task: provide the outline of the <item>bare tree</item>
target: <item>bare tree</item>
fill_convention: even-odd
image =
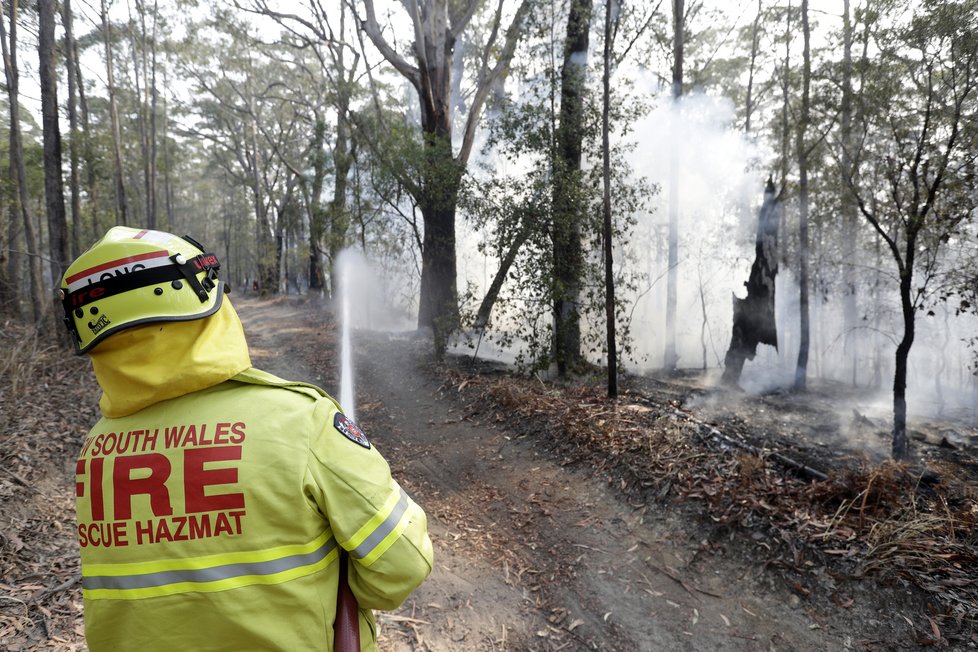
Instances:
[[[773,180],[769,178],[765,189],[763,203],[759,213],[755,244],[755,257],[746,286],[747,296],[743,299],[733,296],[733,320],[731,342],[725,357],[722,381],[725,385],[736,386],[739,381],[745,361],[755,357],[758,344],[766,344],[777,348],[778,342],[775,313],[776,278],[778,271],[778,250],[779,202],[775,195]]]

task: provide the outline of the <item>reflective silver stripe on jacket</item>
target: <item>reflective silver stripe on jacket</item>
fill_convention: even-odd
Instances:
[[[203,583],[212,582],[245,576],[270,575],[314,564],[324,559],[337,545],[335,538],[330,537],[320,548],[311,552],[283,557],[278,559],[259,562],[236,563],[200,569],[175,570],[133,575],[111,576],[106,575],[82,577],[82,585],[85,590],[104,589],[112,589],[123,590],[156,587],[185,582]]]
[[[394,507],[392,511],[387,517],[364,541],[351,551],[351,555],[356,558],[361,559],[366,557],[393,531],[400,521],[408,506],[408,494],[402,489],[400,489],[400,497],[398,502]]]

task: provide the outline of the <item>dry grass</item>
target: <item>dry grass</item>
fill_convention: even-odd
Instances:
[[[97,388],[88,362],[22,324],[7,322],[0,331],[0,579],[0,639],[5,650],[48,649],[68,650],[83,648],[77,545],[74,536],[74,482],[72,461],[89,426],[94,422]]]

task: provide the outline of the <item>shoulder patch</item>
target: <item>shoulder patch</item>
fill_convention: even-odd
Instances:
[[[348,439],[361,446],[368,449],[370,448],[370,444],[362,430],[350,419],[341,412],[336,412],[334,419],[334,428]]]

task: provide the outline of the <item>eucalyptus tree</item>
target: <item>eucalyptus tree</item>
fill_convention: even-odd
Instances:
[[[232,181],[250,192],[253,207],[257,275],[262,292],[277,292],[280,282],[284,223],[277,218],[295,199],[297,176],[284,161],[297,161],[308,146],[308,133],[303,131],[296,107],[285,96],[293,73],[289,66],[266,56],[256,57],[247,34],[248,27],[226,12],[218,12],[209,23],[196,26],[188,35],[181,65],[183,75],[191,83],[194,96],[191,108],[197,121],[186,133],[209,144],[211,155]]]
[[[350,9],[345,2],[327,6],[320,0],[305,0],[299,13],[294,11],[294,3],[270,2],[266,0],[235,0],[236,7],[273,20],[284,29],[279,42],[295,53],[293,61],[300,76],[310,83],[293,85],[294,100],[304,108],[303,114],[311,120],[313,137],[308,158],[312,175],[302,183],[310,215],[310,287],[319,288],[323,282],[320,259],[324,253],[328,261],[331,288],[336,287],[335,261],[340,250],[347,245],[351,218],[348,202],[350,173],[357,145],[351,114],[353,104],[363,92],[358,79],[364,75],[360,61],[360,54],[351,43]],[[326,207],[321,202],[330,162],[333,173],[332,196]],[[327,127],[333,125],[332,139],[327,138]]]
[[[610,137],[611,91],[610,87],[614,58],[614,44],[619,24],[620,8],[615,0],[605,0],[605,15],[604,42],[602,62],[602,148],[602,205],[603,223],[602,228],[605,282],[606,343],[608,364],[607,377],[609,398],[616,398],[618,394],[617,369],[617,346],[615,308],[615,291],[613,253],[613,226],[611,192],[611,154]]]
[[[124,225],[129,224],[129,207],[126,192],[122,137],[115,78],[115,66],[112,23],[109,18],[109,10],[111,2],[107,4],[105,0],[101,0],[100,7],[100,13],[104,51],[104,60],[106,68],[106,79],[110,110],[113,160],[114,165],[113,169],[115,186],[115,207],[117,223]]]
[[[476,44],[472,21],[486,3],[481,0],[454,2],[447,0],[407,0],[403,5],[408,23],[414,28],[408,55],[397,49],[378,21],[373,0],[361,0],[363,16],[358,15],[358,24],[387,62],[412,85],[418,94],[424,155],[421,181],[409,187],[422,213],[424,225],[419,315],[419,327],[432,327],[436,337],[436,348],[442,349],[446,335],[456,327],[459,317],[456,258],[456,213],[460,185],[468,164],[483,109],[491,89],[506,75],[533,1],[521,0],[515,9],[500,1],[488,19],[488,29],[483,42]],[[456,86],[467,100],[465,124],[457,151],[455,147],[454,114],[460,103],[452,94]],[[471,76],[459,78],[455,58],[468,51],[476,54]],[[508,27],[502,27],[506,15],[512,16]]]
[[[892,454],[895,459],[908,459],[910,451],[906,428],[907,408],[906,400],[908,359],[915,337],[916,313],[926,306],[930,286],[940,270],[941,250],[978,208],[973,180],[978,150],[978,33],[972,27],[978,23],[978,3],[974,0],[937,1],[926,0],[913,7],[901,2],[893,4],[892,25],[877,24],[873,34],[874,45],[879,51],[872,75],[867,75],[862,99],[865,112],[850,157],[858,161],[848,182],[861,214],[889,252],[898,278],[903,334],[896,348],[893,387],[894,420]]]
[[[42,110],[42,137],[44,153],[45,194],[50,258],[51,287],[56,287],[69,263],[69,242],[62,173],[62,154],[57,87],[58,79],[55,64],[55,31],[56,13],[54,0],[38,0],[39,24],[38,53],[40,87]]]
[[[38,231],[31,209],[31,198],[28,188],[28,178],[22,129],[19,83],[18,42],[19,3],[15,0],[4,4],[0,22],[0,49],[3,57],[9,114],[9,175],[11,191],[11,215],[22,222],[26,247],[26,255],[29,273],[30,301],[34,323],[40,326],[43,322],[46,306],[44,284],[42,276]]]
[[[583,275],[582,226],[585,198],[581,192],[582,151],[584,138],[585,102],[588,93],[587,80],[589,41],[593,8],[592,0],[572,0],[569,7],[560,74],[560,105],[551,164],[553,184],[552,192],[554,265],[554,355],[560,375],[579,367],[582,361],[579,305],[581,301]]]
[[[132,95],[135,105],[136,127],[139,138],[139,145],[143,182],[143,201],[142,212],[146,226],[153,229],[157,228],[158,199],[158,119],[159,89],[157,81],[159,74],[158,41],[162,30],[166,28],[159,9],[158,0],[153,0],[152,7],[147,6],[146,0],[135,0],[136,15],[132,14],[133,6],[126,3],[129,14],[126,30],[129,41],[129,52],[132,64],[131,75],[133,84]]]
[[[796,123],[796,150],[799,176],[798,185],[799,215],[799,308],[800,338],[794,385],[795,390],[805,390],[807,382],[810,342],[810,313],[809,304],[810,282],[809,266],[810,260],[809,215],[809,166],[810,146],[808,141],[811,110],[810,90],[811,86],[811,32],[809,20],[808,0],[801,0],[801,15],[803,48],[802,88],[798,119]]]
[[[10,252],[13,238],[11,226],[16,223],[17,216],[14,210],[7,212],[7,208],[12,202],[8,201],[8,194],[5,188],[3,193],[0,197],[0,315],[11,316],[16,313],[18,300],[15,281],[16,275],[11,273],[12,269],[17,269],[12,263]],[[0,141],[0,148],[6,148],[2,153],[2,159],[9,159],[9,130],[0,120],[0,136],[6,137],[6,142]],[[0,114],[8,114],[5,98],[0,97]],[[0,20],[5,19],[0,15]]]
[[[70,0],[61,0],[62,22],[64,30],[64,47],[65,75],[67,83],[67,99],[66,104],[69,128],[68,142],[69,158],[69,186],[71,213],[71,255],[76,258],[83,250],[80,167],[80,136],[78,117],[78,80],[77,43],[74,35],[73,20],[73,13]]]
[[[665,313],[665,342],[663,358],[663,367],[667,370],[674,370],[678,362],[678,355],[676,347],[676,329],[678,290],[679,244],[679,147],[677,129],[673,128],[670,140],[669,206],[668,211],[668,248],[667,291]],[[677,121],[683,90],[684,54],[688,17],[684,0],[672,0],[672,72],[671,77],[672,119]]]

